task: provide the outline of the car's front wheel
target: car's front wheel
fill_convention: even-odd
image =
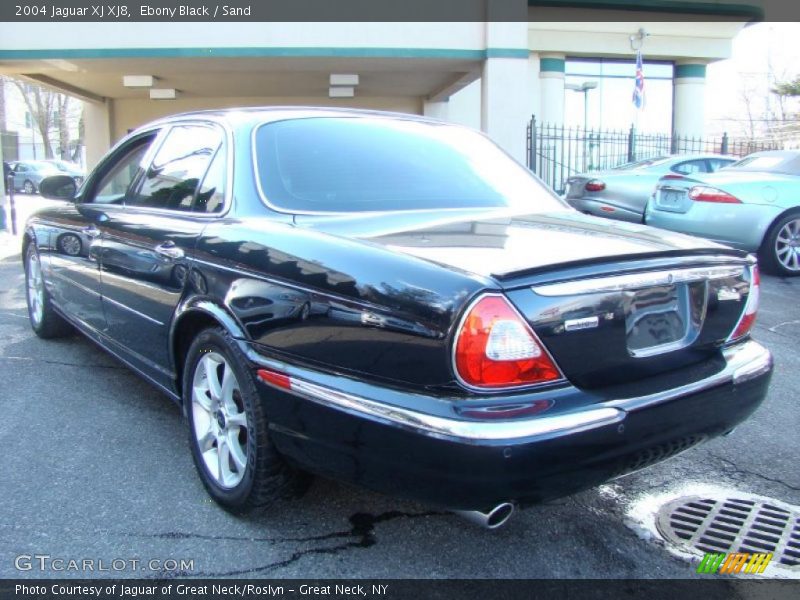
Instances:
[[[277,500],[297,495],[307,485],[307,476],[289,465],[277,451],[268,435],[268,424],[263,405],[257,391],[254,376],[245,367],[246,359],[228,334],[216,327],[205,330],[198,335],[189,349],[184,372],[183,387],[189,422],[189,436],[193,458],[200,477],[209,493],[223,508],[238,513],[268,506]]]
[[[45,286],[40,257],[34,242],[27,245],[25,256],[26,296],[29,319],[32,328],[39,337],[47,339],[71,334],[71,326],[53,309],[48,291]]]
[[[760,262],[765,269],[773,273],[781,275],[796,276],[800,275],[800,212],[793,212],[781,218],[772,225],[765,238],[759,253]]]

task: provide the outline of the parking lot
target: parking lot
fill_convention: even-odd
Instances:
[[[288,578],[533,578],[556,577],[615,578],[692,578],[695,569],[637,526],[630,511],[647,505],[647,498],[675,493],[688,486],[716,486],[765,496],[800,506],[798,451],[800,368],[800,280],[763,277],[762,304],[754,336],[774,352],[776,368],[769,396],[757,413],[728,437],[714,440],[661,464],[602,487],[520,512],[498,531],[485,531],[447,512],[318,478],[305,497],[273,508],[266,514],[237,518],[221,510],[209,498],[194,471],[187,442],[187,428],[178,408],[160,393],[79,335],[56,341],[40,341],[28,327],[21,262],[12,254],[0,260],[0,433],[3,518],[0,522],[0,577],[93,575],[88,573],[32,569],[20,573],[18,556],[39,554],[66,559],[126,560],[126,568],[94,575],[160,577],[166,561],[190,561],[189,568],[176,570],[182,575]]]

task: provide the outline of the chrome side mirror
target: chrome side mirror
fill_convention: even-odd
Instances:
[[[73,178],[67,175],[55,175],[44,178],[39,185],[39,191],[41,196],[48,199],[57,200],[73,200],[77,191],[77,186]]]

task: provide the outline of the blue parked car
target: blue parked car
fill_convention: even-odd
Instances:
[[[645,222],[650,225],[684,233],[694,234],[758,254],[760,264],[767,270],[779,275],[800,276],[800,151],[796,150],[756,152],[715,173],[699,174],[677,178],[674,175],[660,180],[645,212]]]

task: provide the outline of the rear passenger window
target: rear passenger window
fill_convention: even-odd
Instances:
[[[182,125],[171,128],[141,181],[138,192],[125,203],[129,205],[180,211],[191,211],[199,184],[205,175],[215,154],[222,144],[223,136],[221,131],[211,126],[195,125]]]
[[[717,171],[718,170],[733,163],[733,160],[715,159],[708,159],[709,164],[711,172]]]
[[[675,172],[687,175],[697,173],[707,172],[707,168],[705,160],[696,160],[692,161],[687,161],[676,165],[671,169]]]

